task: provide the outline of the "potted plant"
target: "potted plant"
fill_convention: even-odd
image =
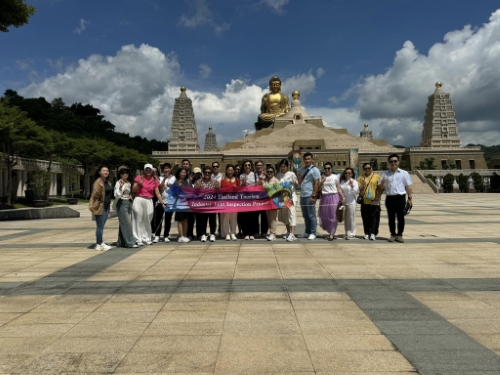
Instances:
[[[50,177],[48,173],[43,171],[38,171],[33,173],[29,186],[33,193],[33,203],[34,207],[44,207],[48,205],[47,194],[50,182]]]
[[[81,192],[80,185],[80,180],[79,175],[74,174],[70,174],[68,177],[68,188],[69,198],[67,198],[67,203],[71,205],[75,205],[78,203],[78,199],[73,196]]]

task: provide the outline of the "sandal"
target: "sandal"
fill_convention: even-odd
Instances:
[[[328,240],[328,241],[332,241],[336,239],[336,238],[334,235],[333,237],[329,237]]]

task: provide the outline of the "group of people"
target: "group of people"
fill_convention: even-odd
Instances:
[[[254,163],[249,159],[240,165],[226,164],[225,173],[220,172],[220,165],[217,161],[203,168],[192,168],[189,159],[182,160],[181,165],[162,164],[160,172],[150,164],[145,164],[143,173],[129,183],[130,171],[124,168],[119,171],[120,178],[113,188],[108,181],[109,169],[104,166],[97,170],[89,207],[96,219],[96,250],[105,251],[111,248],[103,240],[103,231],[110,209],[111,199],[114,194],[119,222],[118,246],[132,248],[159,242],[163,230],[163,242],[170,242],[172,216],[177,223],[178,242],[185,243],[195,239],[214,242],[217,234],[228,241],[239,239],[252,240],[258,237],[266,237],[269,242],[277,239],[276,229],[278,220],[286,225],[286,234],[282,237],[290,242],[296,239],[295,233],[297,213],[296,208],[300,203],[306,231],[301,237],[315,240],[318,221],[316,211],[317,201],[319,200],[318,214],[321,228],[327,232],[325,240],[334,241],[340,219],[344,220],[345,240],[356,239],[356,214],[358,202],[361,206],[361,214],[365,239],[375,241],[378,234],[380,218],[380,198],[385,190],[390,233],[389,242],[403,242],[405,205],[412,205],[411,178],[407,172],[399,168],[399,157],[396,153],[388,157],[390,169],[381,176],[374,173],[370,163],[363,164],[363,174],[356,179],[355,172],[352,168],[346,168],[340,176],[333,173],[333,165],[329,162],[324,164],[323,173],[316,167],[311,153],[304,153],[303,158],[305,166],[295,173],[289,167],[288,160],[284,159],[279,162],[276,168],[259,160]],[[165,212],[170,188],[174,185],[199,188],[222,188],[236,186],[249,186],[274,184],[284,182],[291,183],[291,198],[294,205],[276,210],[224,213]]]

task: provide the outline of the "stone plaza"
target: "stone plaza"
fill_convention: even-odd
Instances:
[[[344,241],[342,226],[338,231],[340,238],[333,242],[299,240],[290,244],[281,239],[271,243],[264,240],[180,244],[173,242],[132,249],[115,248],[106,252],[93,251],[95,225],[85,205],[77,205],[81,218],[2,222],[0,232],[0,374],[186,374],[361,375],[465,375],[500,374],[500,239],[498,235],[500,198],[497,194],[418,194],[414,195],[414,208],[408,217],[404,244],[387,243],[387,215],[383,208],[379,239],[374,242],[361,240]],[[118,219],[110,218],[105,229],[105,239],[111,244],[117,237]],[[362,219],[358,216],[358,235]],[[304,229],[300,221],[297,234]]]

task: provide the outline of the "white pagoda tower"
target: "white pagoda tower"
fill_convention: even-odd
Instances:
[[[197,128],[191,99],[186,96],[186,87],[181,87],[181,93],[179,97],[175,99],[171,128],[171,135],[169,145],[169,152],[199,152],[200,148],[198,141]]]
[[[435,85],[436,88],[434,93],[428,97],[428,101],[422,134],[422,140],[420,146],[437,148],[444,147],[460,147],[460,140],[458,134],[457,124],[453,108],[450,97],[450,93],[443,92],[441,82],[437,82]]]

